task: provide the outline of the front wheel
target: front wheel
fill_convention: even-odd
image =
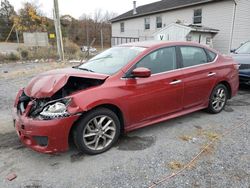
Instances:
[[[228,90],[226,86],[222,84],[218,84],[213,90],[210,96],[209,101],[209,105],[207,109],[208,112],[214,114],[220,113],[224,108],[228,99]]]
[[[75,144],[79,150],[87,154],[88,154],[92,155],[101,153],[106,151],[112,147],[112,146],[117,140],[120,134],[120,124],[119,119],[116,114],[112,111],[106,108],[99,108],[94,110],[93,110],[84,115],[77,123],[76,128],[74,131],[74,140]]]

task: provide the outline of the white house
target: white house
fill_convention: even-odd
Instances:
[[[202,26],[196,25],[184,25],[180,23],[173,23],[168,25],[160,30],[153,33],[154,40],[167,41],[191,41],[200,43],[208,46],[213,47],[213,39],[215,36],[219,31],[219,30]]]
[[[131,10],[111,20],[112,24],[112,45],[134,41],[151,40],[155,39],[155,34],[172,23],[181,23],[185,25],[196,25],[202,27],[213,28],[219,32],[213,37],[213,47],[223,53],[229,53],[231,49],[237,48],[243,42],[250,40],[250,0],[173,0],[162,0],[154,3],[136,7],[136,3],[134,0],[134,8]]]

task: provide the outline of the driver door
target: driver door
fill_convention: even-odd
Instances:
[[[144,67],[151,70],[151,76],[147,78],[130,78],[125,80],[125,88],[128,94],[126,97],[127,105],[127,110],[129,113],[129,122],[126,122],[130,125],[138,126],[138,124],[145,123],[152,120],[181,110],[182,109],[183,91],[183,84],[181,79],[182,75],[181,70],[178,70],[176,52],[176,47],[165,47],[157,50],[147,55],[132,68]]]

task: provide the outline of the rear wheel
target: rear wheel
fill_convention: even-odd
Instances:
[[[76,128],[74,131],[74,140],[75,144],[79,150],[85,153],[90,154],[92,155],[101,153],[106,151],[112,147],[112,146],[117,140],[120,134],[120,123],[118,118],[116,114],[112,111],[106,108],[99,108],[94,110],[93,110],[84,115],[77,123]]]
[[[209,105],[207,109],[208,112],[213,114],[220,113],[224,108],[228,99],[228,90],[226,86],[222,84],[218,84],[213,90],[209,100]]]

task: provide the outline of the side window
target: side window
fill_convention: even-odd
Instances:
[[[181,52],[183,61],[183,65],[184,67],[188,67],[198,65],[207,63],[208,61],[206,53],[203,48],[196,47],[184,46],[186,47],[182,46],[184,47],[180,47]]]
[[[157,16],[156,19],[156,28],[162,28],[162,17],[161,16]]]
[[[193,20],[193,24],[201,24],[202,22],[202,9],[197,9],[195,10],[194,11]]]
[[[125,30],[124,22],[120,23],[120,32],[124,32]]]
[[[145,18],[144,21],[144,29],[146,30],[150,29],[150,18]]]
[[[209,50],[206,50],[206,51],[208,55],[209,61],[210,62],[214,61],[217,55],[217,54]]]
[[[152,74],[154,74],[168,71],[173,70],[177,68],[176,61],[176,52],[175,47],[169,47],[165,48],[159,49],[153,52],[146,56],[138,63],[137,63],[136,67],[144,67],[150,69]]]

